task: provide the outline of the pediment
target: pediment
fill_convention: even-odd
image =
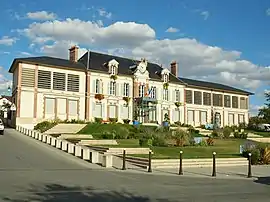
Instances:
[[[170,71],[166,68],[162,70],[161,73],[162,75],[166,75],[170,74]]]
[[[118,66],[119,64],[119,62],[117,60],[113,59],[108,62],[108,66]]]

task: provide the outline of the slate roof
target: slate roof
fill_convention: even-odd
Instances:
[[[119,63],[118,69],[118,73],[121,75],[128,75],[132,76],[133,75],[132,71],[129,67],[136,65],[134,64],[141,62],[130,59],[121,57],[105,54],[94,52],[90,52],[89,63],[89,69],[99,71],[109,72],[105,64],[114,59]],[[149,73],[149,77],[154,80],[161,80],[161,78],[159,74],[163,69],[160,65],[148,62],[147,69]],[[78,62],[80,62],[87,66],[88,55],[86,52],[79,60]],[[169,80],[172,82],[179,83],[183,84],[178,78],[171,74],[170,73]]]
[[[239,89],[229,86],[217,83],[204,81],[197,80],[191,79],[180,77],[179,78],[180,80],[187,84],[187,86],[194,87],[203,87],[209,89],[213,89],[227,91],[242,93],[243,94],[254,95],[253,93]]]
[[[86,69],[84,65],[81,63],[77,62],[73,62],[69,60],[65,59],[58,58],[45,56],[39,56],[41,57],[36,57],[20,58],[16,58],[13,62],[9,71],[11,73],[13,72],[14,64],[21,62],[32,64],[38,64],[52,66],[56,66],[66,68],[72,68],[80,70],[84,70]]]
[[[141,62],[130,59],[111,55],[101,53],[93,52],[89,52],[89,63],[87,66],[88,56],[87,51],[77,62],[73,62],[69,60],[59,58],[44,56],[37,57],[19,58],[15,58],[9,70],[10,73],[13,73],[15,67],[18,62],[33,64],[37,64],[51,66],[55,66],[83,71],[87,71],[86,70],[89,65],[89,69],[92,70],[104,72],[109,72],[105,64],[114,59],[119,62],[118,73],[121,75],[132,76],[132,71],[129,67],[136,65],[134,64]],[[189,86],[198,87],[203,87],[208,89],[212,89],[235,92],[250,95],[254,94],[240,89],[217,83],[196,80],[185,78],[180,77],[178,78],[171,74],[169,78],[170,82],[180,83],[180,84]],[[153,63],[148,62],[147,70],[148,70],[150,78],[154,80],[161,80],[160,73],[163,69],[160,65]]]

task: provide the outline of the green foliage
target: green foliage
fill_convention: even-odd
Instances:
[[[182,126],[181,122],[179,121],[173,123],[178,126]]]
[[[260,109],[259,108],[259,112],[258,116],[261,117],[262,117],[262,118],[265,122],[266,123],[270,123],[270,92],[266,92],[265,94],[266,102],[264,107]]]
[[[130,122],[130,120],[128,119],[123,119],[123,121],[125,124],[129,124]]]
[[[270,164],[270,149],[269,145],[260,143],[262,144],[252,145],[251,147],[250,145],[245,147],[243,152],[242,155],[247,158],[248,158],[248,154],[251,153],[251,162],[253,165],[260,164]]]
[[[231,134],[233,131],[231,127],[225,126],[223,130],[223,134],[224,138],[229,138]]]
[[[191,137],[190,133],[187,132],[181,129],[177,129],[174,133],[173,135],[172,133],[172,139],[176,140],[175,141],[176,146],[184,147],[182,146],[189,144]]]
[[[94,118],[95,122],[96,123],[102,123],[103,119],[101,118],[96,117]]]
[[[109,121],[112,123],[116,123],[118,120],[118,118],[109,118]]]
[[[208,146],[208,142],[207,141],[203,139],[202,141],[197,144],[197,146],[201,146],[205,147]]]
[[[41,122],[34,126],[34,130],[40,131],[42,133],[48,130],[57,125],[58,122],[56,121],[45,121]]]
[[[206,140],[208,146],[214,146],[214,139],[210,137]]]
[[[235,132],[234,133],[234,138],[241,139],[247,139],[248,135],[248,133],[242,132],[243,133]]]

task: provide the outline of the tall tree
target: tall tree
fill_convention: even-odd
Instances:
[[[265,92],[266,102],[264,107],[259,110],[259,114],[258,115],[263,118],[266,123],[270,123],[270,90],[269,92]]]

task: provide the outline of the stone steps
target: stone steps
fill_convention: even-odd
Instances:
[[[85,124],[59,124],[57,125],[45,132],[45,134],[75,134],[77,133],[87,125]]]

